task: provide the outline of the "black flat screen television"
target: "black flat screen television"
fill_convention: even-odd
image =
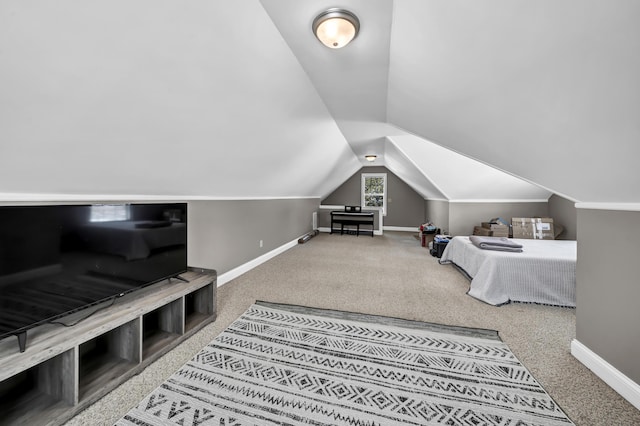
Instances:
[[[157,282],[177,276],[187,270],[187,203],[49,205],[29,206],[0,206],[0,340],[15,335],[18,339],[21,351],[25,350],[26,334],[29,329],[42,324],[58,320],[67,315],[110,300]]]

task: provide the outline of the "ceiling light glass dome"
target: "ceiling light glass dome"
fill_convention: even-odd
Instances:
[[[325,46],[335,49],[342,48],[352,41],[358,34],[360,26],[358,18],[352,13],[346,10],[337,8],[333,8],[325,11],[318,15],[314,20],[312,26],[313,32],[316,36]]]

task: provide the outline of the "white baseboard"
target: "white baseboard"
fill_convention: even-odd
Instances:
[[[574,338],[571,344],[571,354],[629,402],[640,410],[640,386],[622,373],[594,352]]]
[[[412,232],[419,232],[419,227],[405,227],[389,226],[385,226],[384,225],[383,230],[392,231]]]
[[[248,262],[222,274],[217,276],[217,286],[219,287],[256,267],[282,253],[298,244],[298,238],[292,241],[283,245]]]

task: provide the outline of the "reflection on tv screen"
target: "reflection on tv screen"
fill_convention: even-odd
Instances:
[[[187,271],[187,203],[56,205],[36,206],[0,206],[0,338],[19,334],[34,326],[177,275]]]

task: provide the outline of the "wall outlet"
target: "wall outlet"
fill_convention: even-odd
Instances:
[[[263,240],[259,240],[259,247],[262,248],[263,246]]]

